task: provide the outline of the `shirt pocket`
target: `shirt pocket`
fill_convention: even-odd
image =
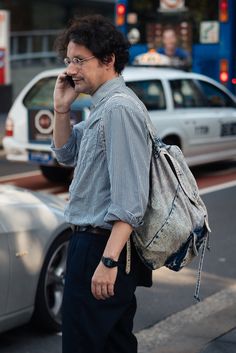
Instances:
[[[82,165],[85,165],[93,160],[94,158],[97,142],[98,133],[96,129],[85,129],[83,135],[80,146],[80,149],[78,161],[79,167],[82,163]]]

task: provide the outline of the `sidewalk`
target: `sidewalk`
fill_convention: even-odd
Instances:
[[[139,345],[139,353],[236,353],[236,284],[229,287],[182,311],[171,316],[148,329],[143,330],[137,333]]]
[[[235,328],[228,333],[224,334],[224,335],[217,338],[213,341],[208,344],[200,353],[235,353],[236,351],[236,328]]]

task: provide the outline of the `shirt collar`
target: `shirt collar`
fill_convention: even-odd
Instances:
[[[92,103],[91,108],[95,107],[98,103],[109,95],[110,96],[112,92],[118,88],[124,86],[125,84],[123,77],[121,75],[117,77],[116,77],[113,79],[107,81],[99,87],[92,97]]]

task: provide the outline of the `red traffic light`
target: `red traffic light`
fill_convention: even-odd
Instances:
[[[220,0],[219,5],[219,18],[220,22],[227,22],[228,20],[228,0]]]
[[[220,80],[223,84],[228,82],[229,78],[229,71],[228,64],[228,60],[224,59],[221,59],[220,64]]]
[[[125,4],[117,4],[116,9],[116,25],[119,26],[123,26],[125,23],[126,12],[126,8]]]
[[[123,4],[118,4],[117,7],[116,11],[117,9],[117,15],[120,16],[124,16],[126,12],[126,6]]]

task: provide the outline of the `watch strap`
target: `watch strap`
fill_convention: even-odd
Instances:
[[[101,260],[104,265],[109,268],[113,268],[118,266],[119,262],[112,259],[111,258],[102,256]]]

